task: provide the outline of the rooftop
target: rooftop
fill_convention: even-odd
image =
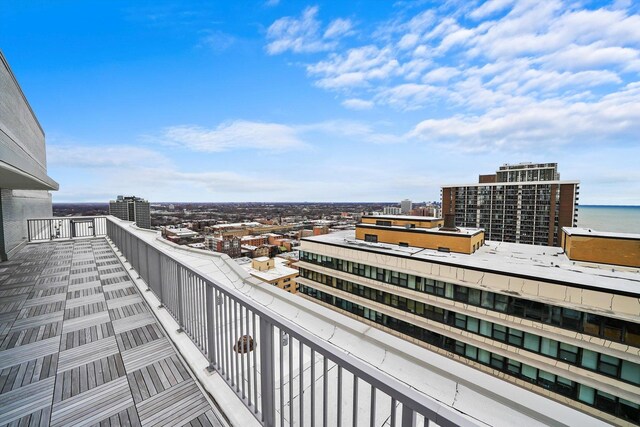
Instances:
[[[324,243],[343,247],[376,252],[441,264],[477,270],[508,274],[513,276],[586,287],[592,289],[636,296],[640,296],[640,269],[607,265],[582,264],[568,259],[560,247],[531,245],[490,241],[485,241],[485,245],[472,254],[444,253],[436,250],[379,243],[370,243],[355,239],[354,231],[341,231],[325,235],[304,238],[303,241]]]
[[[0,263],[0,381],[0,424],[41,425],[154,425],[160,420],[174,425],[219,426],[226,424],[169,340],[123,265],[104,238],[27,245],[9,262]]]
[[[636,233],[624,233],[601,231],[597,231],[593,229],[589,228],[573,227],[563,227],[563,231],[568,235],[583,236],[597,237],[612,238],[623,239],[636,240],[640,240],[640,234]]]
[[[443,218],[436,217],[424,216],[402,215],[364,215],[363,218],[384,219],[406,220],[421,221],[439,221]]]
[[[403,231],[420,232],[434,234],[461,235],[466,235],[471,236],[475,235],[484,231],[485,230],[480,228],[460,227],[456,227],[457,232],[449,229],[436,227],[432,228],[424,228],[418,227],[412,228],[408,228],[402,225],[394,226],[381,225],[365,223],[359,223],[355,227],[387,229],[391,228],[399,231]]]
[[[154,314],[164,333],[176,346],[201,386],[212,395],[232,425],[259,425],[252,413],[260,414],[252,402],[262,402],[260,408],[267,417],[293,419],[298,424],[309,425],[313,395],[316,400],[315,420],[319,426],[325,413],[331,425],[340,413],[345,426],[356,413],[359,421],[371,419],[374,426],[389,425],[391,397],[411,402],[439,424],[508,426],[520,424],[530,426],[555,425],[604,425],[598,419],[435,353],[298,296],[262,284],[226,255],[175,245],[161,238],[158,232],[139,229],[129,222],[107,217],[108,240],[100,239],[29,245],[23,258],[25,269],[52,259],[41,256],[40,249],[53,245],[77,245],[79,256],[87,242],[96,242],[95,260],[79,258],[73,274],[91,274],[82,270],[95,264],[115,335],[122,334],[120,328],[131,330],[140,326],[133,322],[149,316],[126,315],[124,306],[145,308]],[[185,311],[185,323],[177,323],[175,279],[183,276],[185,309],[199,307],[193,302],[203,301],[201,292],[187,291],[205,280],[213,287],[213,295],[205,299],[213,308],[212,318],[207,315],[206,332],[197,311]],[[46,289],[56,288],[55,280],[69,280],[69,286],[77,286],[78,290],[99,285],[81,277],[69,276],[55,264],[47,273],[63,279],[39,278],[26,270],[23,286]],[[20,285],[15,271],[9,271],[15,261],[0,264],[0,306],[6,311],[14,311],[14,292],[1,292]],[[165,409],[162,405],[175,401],[159,402],[155,413],[141,412],[157,421],[173,420],[167,416],[177,417],[195,408],[191,394],[188,400]],[[259,354],[256,366],[256,352],[241,356],[233,350],[233,338],[244,333],[257,337]],[[112,402],[108,399],[95,399],[82,414],[98,419]],[[141,369],[142,377],[132,375],[137,384],[157,385],[153,373]],[[123,273],[110,270],[117,267],[132,273],[128,278],[133,284],[111,280]],[[15,354],[15,361],[30,370],[27,359],[33,352]],[[131,383],[132,400],[136,410],[147,400],[143,394],[138,405],[135,386]],[[137,360],[158,357],[157,352],[139,351]],[[203,351],[208,346],[214,364],[215,370],[209,372],[210,362]],[[8,341],[5,324],[1,323],[2,349]],[[264,395],[261,385],[272,382],[274,389]],[[139,295],[145,304],[124,305]],[[125,295],[128,288],[153,291]],[[357,373],[360,387],[354,388],[352,371]],[[406,407],[398,405],[397,417],[405,415]],[[282,337],[269,342],[269,330]],[[3,390],[0,394],[0,407],[7,405]],[[127,370],[126,350],[119,349]],[[18,411],[30,411],[29,407],[15,405]],[[343,401],[335,401],[338,387]],[[66,298],[83,297],[60,292]],[[274,362],[263,366],[262,357]],[[111,244],[118,249],[114,259]],[[203,341],[208,332],[213,340]],[[122,387],[124,397],[131,391]],[[417,421],[421,426],[423,417],[419,414]],[[70,258],[67,254],[54,259]],[[327,402],[320,398],[326,392]],[[201,417],[198,422],[208,425]],[[84,353],[77,358],[90,357]]]

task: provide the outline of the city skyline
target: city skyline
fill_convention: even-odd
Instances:
[[[503,163],[558,162],[563,179],[581,180],[580,204],[640,205],[640,176],[635,163],[640,154],[637,138],[640,133],[640,17],[637,3],[587,2],[579,6],[553,2],[524,2],[448,3],[449,7],[423,3],[297,3],[275,0],[245,4],[156,2],[153,7],[130,6],[123,2],[46,4],[13,3],[0,12],[4,26],[0,45],[46,133],[49,174],[60,183],[60,191],[53,194],[53,202],[107,201],[118,193],[138,194],[152,201],[208,201],[212,202],[438,200],[441,185],[471,182]]]

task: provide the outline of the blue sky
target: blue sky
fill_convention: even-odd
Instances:
[[[305,2],[286,0],[224,2],[148,1],[9,1],[0,10],[0,44],[47,135],[49,175],[61,184],[53,202],[106,201],[118,194],[133,194],[157,201],[351,201],[438,200],[441,184],[476,182],[478,174],[490,173],[505,162],[558,162],[561,178],[581,180],[580,204],[640,204],[640,3],[634,2],[486,1],[408,2],[400,1]]]

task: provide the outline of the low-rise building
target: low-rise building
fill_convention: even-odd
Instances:
[[[241,261],[240,265],[244,268],[254,277],[262,281],[277,287],[293,294],[297,293],[297,287],[296,278],[298,275],[298,270],[286,266],[287,260],[280,258],[270,258],[265,256],[263,257],[254,258],[250,264],[245,261]]]
[[[303,239],[300,248],[300,295],[469,366],[617,425],[640,422],[640,273],[639,265],[640,235],[600,233],[583,229],[565,228],[561,247],[485,241],[483,230],[444,226],[440,219],[377,216],[364,218],[356,229]]]

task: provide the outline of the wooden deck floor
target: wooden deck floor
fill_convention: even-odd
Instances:
[[[221,426],[216,414],[175,351],[109,245],[104,239],[89,239],[28,245],[11,261],[0,263],[0,426],[61,426],[65,425],[136,426]]]

